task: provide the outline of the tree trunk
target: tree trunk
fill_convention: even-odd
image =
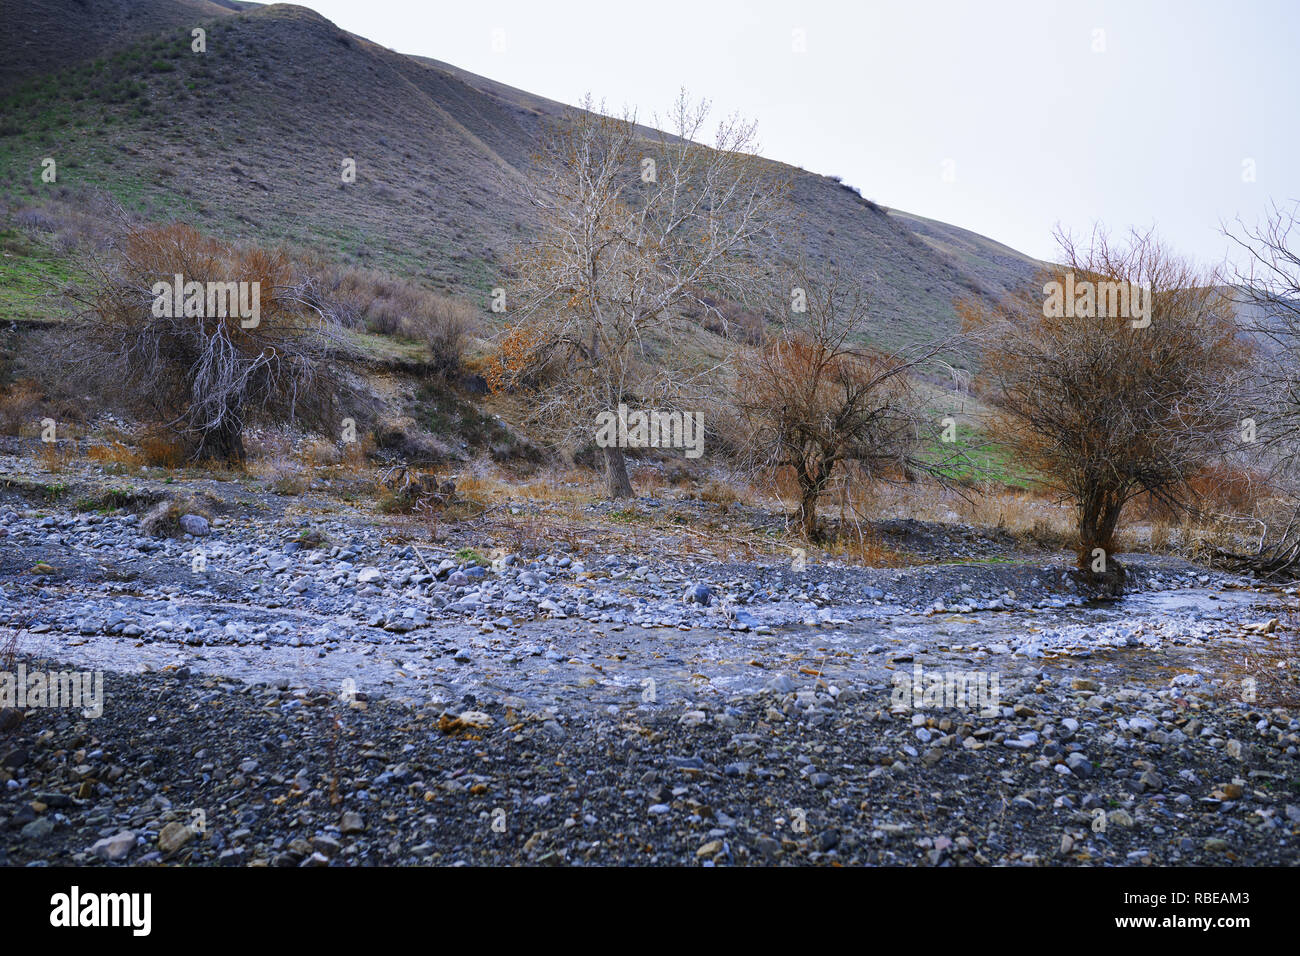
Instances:
[[[806,540],[813,542],[820,540],[820,534],[816,514],[818,494],[815,490],[803,490],[798,510],[796,514],[796,519]]]
[[[1091,489],[1078,503],[1078,532],[1079,536],[1078,567],[1091,570],[1094,559],[1093,552],[1099,548],[1103,550],[1108,564],[1112,559],[1115,533],[1123,506],[1124,496],[1118,492],[1101,489]]]
[[[242,422],[233,417],[227,417],[218,428],[204,433],[200,441],[196,456],[200,460],[207,460],[238,464],[244,461],[246,453],[242,437]]]
[[[633,489],[628,475],[625,457],[622,449],[615,446],[609,446],[604,449],[606,490],[608,497],[612,500],[633,497]]]
[[[796,476],[801,494],[800,503],[795,518],[806,540],[817,543],[822,538],[816,515],[818,500],[826,486],[833,465],[822,463],[817,466],[796,466]]]

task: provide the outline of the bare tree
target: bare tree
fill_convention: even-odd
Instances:
[[[1075,504],[1080,568],[1093,566],[1099,548],[1103,559],[1114,550],[1114,536],[1125,504],[1143,491],[1172,508],[1186,508],[1196,497],[1189,479],[1235,445],[1251,351],[1237,329],[1231,304],[1212,278],[1167,252],[1152,234],[1133,233],[1125,245],[1115,245],[1097,231],[1086,249],[1059,235],[1064,261],[1042,273],[1042,294],[1029,290],[994,307],[970,301],[959,304],[967,329],[981,346],[996,408],[995,433],[1019,458],[1036,469],[1047,486]]]
[[[685,361],[679,348],[686,310],[725,321],[724,303],[745,298],[786,188],[756,154],[755,126],[733,117],[719,123],[710,147],[699,143],[709,112],[708,102],[691,103],[683,91],[664,125],[669,132],[644,131],[629,112],[620,117],[603,115],[589,98],[548,134],[528,194],[543,218],[541,235],[519,258],[518,316],[505,335],[491,379],[495,387],[527,390],[533,423],[544,427],[558,444],[583,445],[593,440],[595,415],[631,401],[674,402],[708,371]],[[622,447],[604,448],[606,488],[611,499],[632,495]]]
[[[1224,228],[1224,232],[1244,253],[1243,262],[1232,270],[1232,294],[1239,310],[1242,327],[1255,339],[1261,354],[1248,401],[1254,462],[1266,473],[1269,486],[1292,504],[1279,521],[1267,523],[1254,554],[1219,552],[1220,559],[1278,578],[1300,568],[1300,201],[1288,208],[1274,203],[1261,224],[1251,227],[1238,220],[1235,229]]]
[[[296,278],[286,253],[228,245],[181,224],[157,227],[130,227],[114,244],[106,260],[94,255],[85,264],[89,282],[69,294],[81,310],[72,332],[73,361],[87,374],[114,382],[118,393],[168,427],[196,458],[238,462],[244,458],[243,427],[252,414],[266,413],[291,421],[299,412],[317,410],[335,392],[327,356],[336,342],[326,317],[312,304],[318,298]],[[163,292],[179,276],[182,289]],[[256,301],[256,316],[240,310]],[[239,289],[249,290],[241,302]]]
[[[737,379],[737,403],[746,424],[745,456],[752,469],[791,469],[801,495],[793,519],[809,541],[823,538],[817,517],[818,503],[836,472],[873,479],[925,471],[938,476],[941,470],[935,462],[924,460],[925,435],[935,430],[913,390],[911,375],[936,360],[946,343],[933,342],[890,353],[870,349],[861,343],[868,318],[867,288],[834,272],[824,280],[814,277],[806,265],[794,267],[790,293],[794,308],[783,328],[749,358]]]

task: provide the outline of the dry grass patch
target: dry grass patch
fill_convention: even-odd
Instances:
[[[100,465],[108,472],[116,474],[135,474],[146,461],[141,454],[120,441],[112,441],[106,444],[91,444],[87,450],[87,460]]]
[[[61,474],[74,458],[74,449],[64,442],[42,442],[39,454],[39,460],[44,471],[51,474]]]
[[[35,423],[42,417],[39,412],[43,399],[41,391],[34,381],[22,380],[0,387],[0,434],[16,436]]]

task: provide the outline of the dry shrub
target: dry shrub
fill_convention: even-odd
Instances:
[[[1227,513],[1240,515],[1253,513],[1258,501],[1265,491],[1265,484],[1262,477],[1246,469],[1235,468],[1221,463],[1211,463],[1187,479],[1188,506],[1184,508],[1172,508],[1169,503],[1146,493],[1135,495],[1126,513],[1139,520],[1154,522],[1166,522],[1181,521],[1185,512],[1207,516]]]
[[[509,326],[500,337],[496,351],[487,363],[483,373],[490,390],[495,393],[504,393],[537,388],[555,381],[561,374],[561,364],[548,357],[552,347],[543,330],[523,324]]]
[[[589,474],[576,468],[560,471],[552,471],[522,480],[515,479],[507,468],[503,471],[471,474],[457,477],[456,482],[459,495],[485,505],[504,502],[529,501],[545,503],[582,504],[590,503],[598,494]]]
[[[328,302],[343,325],[350,328],[364,328],[377,333],[393,335],[399,333],[402,319],[418,311],[423,297],[429,294],[415,284],[376,270],[315,261],[309,264],[317,279],[322,302]]]
[[[376,447],[373,435],[367,434],[359,437],[357,441],[345,443],[341,453],[339,463],[341,467],[354,474],[366,467],[370,459],[376,453]]]
[[[1154,552],[1163,552],[1168,550],[1172,540],[1172,530],[1169,520],[1157,520],[1152,523],[1150,528],[1149,547]]]
[[[296,460],[286,457],[279,457],[259,464],[259,469],[264,476],[267,487],[275,493],[282,495],[300,495],[310,488],[312,478],[309,470]]]
[[[698,495],[700,500],[720,505],[725,508],[730,505],[736,503],[740,500],[740,496],[731,485],[710,478],[700,489]]]
[[[730,341],[736,341],[753,346],[762,345],[765,335],[765,321],[761,314],[745,308],[735,303],[727,302],[718,306],[716,311],[709,311],[703,315],[702,326],[708,331]],[[686,317],[691,317],[689,311]]]
[[[6,211],[12,216],[13,220],[29,237],[60,255],[68,255],[76,251],[78,247],[100,245],[104,240],[104,219],[115,211],[115,204],[109,197],[101,195],[83,196],[77,196],[76,202],[54,199],[45,200],[38,206],[9,207]]]
[[[87,458],[92,461],[104,466],[108,470],[116,472],[129,472],[138,469],[141,464],[145,463],[143,456],[120,441],[113,441],[107,444],[93,444],[87,448]]]
[[[401,326],[402,334],[425,344],[430,354],[430,365],[435,373],[448,379],[461,371],[467,344],[476,323],[477,315],[472,307],[448,297],[430,296],[423,312],[406,317]]]
[[[827,553],[833,557],[850,560],[867,567],[901,567],[907,563],[901,555],[883,543],[875,532],[869,526],[861,525],[841,526],[839,533],[826,546]]]
[[[147,536],[161,536],[174,537],[182,534],[179,522],[182,516],[188,514],[196,514],[211,521],[214,515],[208,504],[198,497],[189,496],[164,500],[155,505],[141,520],[141,532]]]
[[[414,420],[408,416],[381,422],[374,428],[373,441],[376,449],[385,452],[390,459],[394,458],[411,463],[435,463],[452,456],[452,449],[438,439],[421,433]]]
[[[377,483],[377,490],[380,510],[385,513],[412,513],[419,507],[426,511],[433,506],[440,510],[455,501],[457,493],[457,485],[452,479],[442,479],[436,471],[409,468],[405,466],[394,466],[382,474]]]
[[[148,466],[178,469],[190,455],[188,444],[176,434],[155,426],[147,429],[138,442],[139,455]]]
[[[467,342],[477,322],[477,310],[463,301],[429,291],[415,282],[376,270],[341,266],[315,260],[312,264],[322,306],[336,315],[343,325],[386,335],[403,337],[423,343],[429,348],[432,366],[437,373],[450,376],[460,370]]]
[[[654,497],[666,487],[668,483],[659,469],[652,468],[637,469],[633,471],[632,477],[644,493]]]
[[[305,443],[300,454],[300,459],[305,467],[312,468],[323,466],[334,466],[339,464],[342,458],[342,454],[336,445],[328,442],[316,440]]]
[[[547,550],[547,541],[541,530],[541,523],[536,516],[528,514],[507,514],[502,521],[502,525],[509,551],[520,555],[535,554]]]
[[[188,445],[194,458],[238,462],[244,458],[243,430],[253,415],[290,422],[310,411],[319,415],[339,390],[326,358],[335,342],[330,323],[313,304],[315,296],[310,281],[299,279],[287,252],[227,244],[181,224],[128,229],[115,243],[107,260],[92,255],[82,264],[89,278],[84,288],[69,294],[81,307],[72,341],[79,367],[154,421],[164,425]],[[194,310],[204,314],[160,315],[159,303],[169,294],[167,281],[177,274],[187,286],[197,282],[204,293]],[[259,321],[249,326],[233,302],[214,296],[215,289],[233,289],[238,282],[258,291]],[[191,312],[188,300],[180,311]]]
[[[0,434],[18,436],[24,425],[28,425],[40,419],[39,409],[43,398],[42,392],[35,382],[26,378],[0,387]]]
[[[663,465],[662,476],[664,483],[671,486],[679,486],[691,483],[695,480],[695,469],[680,460],[672,460]]]
[[[1057,550],[1067,547],[1069,543],[1068,532],[1047,518],[1035,518],[1029,530],[1020,534],[1019,537],[1042,548]]]
[[[39,456],[43,469],[48,473],[54,474],[61,473],[71,460],[73,450],[63,443],[55,442],[42,442]]]
[[[455,483],[458,494],[482,500],[488,500],[496,494],[500,493],[505,486],[498,482],[479,475],[467,475],[457,479]]]

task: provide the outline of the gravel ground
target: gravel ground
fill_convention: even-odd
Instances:
[[[30,711],[0,742],[0,862],[11,864],[164,863],[299,866],[387,864],[779,864],[1036,865],[1111,864],[1295,865],[1300,859],[1300,722],[1289,712],[1214,700],[1201,688],[1100,685],[1043,668],[1004,681],[995,713],[895,707],[891,685],[840,689],[817,681],[736,697],[716,709],[683,711],[646,705],[557,719],[554,713],[483,701],[457,713],[205,678],[187,674],[109,675],[106,693],[117,703],[95,721],[64,711]]]
[[[1283,592],[1165,558],[1127,557],[1127,597],[1098,603],[1108,590],[1070,570],[1063,555],[1013,553],[997,534],[903,522],[890,534],[969,562],[888,569],[693,559],[632,528],[606,548],[529,552],[476,540],[488,564],[446,546],[413,546],[379,518],[211,481],[187,483],[186,495],[208,488],[214,517],[173,538],[148,534],[143,513],[166,488],[154,482],[132,512],[76,512],[64,503],[33,506],[29,474],[23,492],[0,491],[0,649],[16,646],[15,667],[104,671],[103,716],[56,708],[0,711],[0,864],[160,863],[247,865],[567,863],[674,864],[1294,864],[1300,860],[1300,725],[1293,705],[1295,588]],[[972,702],[902,698],[900,680],[967,673],[988,697]],[[1253,666],[1262,678],[1259,696],[1243,682]]]

